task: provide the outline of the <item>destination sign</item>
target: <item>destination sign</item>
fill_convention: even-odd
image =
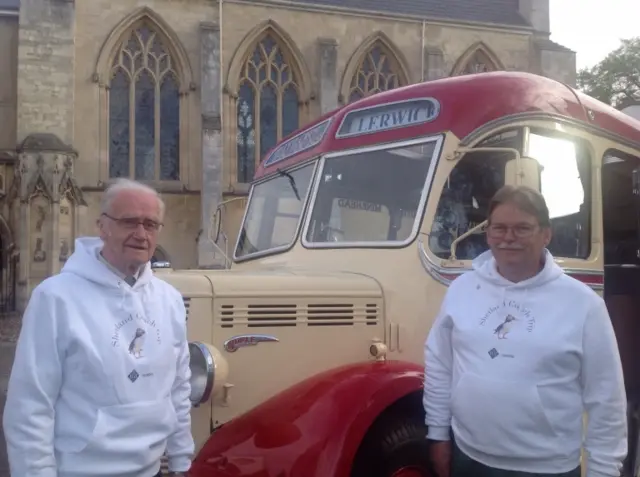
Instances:
[[[417,99],[395,102],[351,111],[345,116],[335,138],[343,138],[386,131],[430,122],[438,117],[440,110],[440,103],[435,98],[421,98]]]
[[[316,146],[321,142],[328,128],[331,119],[327,119],[311,128],[296,135],[283,143],[272,151],[264,163],[265,168],[275,164]]]

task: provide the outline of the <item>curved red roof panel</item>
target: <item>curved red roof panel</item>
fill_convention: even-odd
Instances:
[[[452,77],[411,85],[378,94],[356,101],[325,115],[282,141],[268,153],[256,172],[255,179],[274,173],[279,168],[287,168],[320,154],[395,141],[411,139],[450,131],[462,139],[487,123],[511,116],[523,114],[537,114],[554,116],[580,122],[587,126],[600,129],[606,134],[617,136],[623,141],[640,145],[640,122],[631,117],[560,82],[530,73],[516,72],[493,72]],[[429,118],[406,126],[379,130],[374,134],[363,134],[347,136],[336,135],[345,119],[374,107],[407,101],[413,104],[421,103],[430,107]]]

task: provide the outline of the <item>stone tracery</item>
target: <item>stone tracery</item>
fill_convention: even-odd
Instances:
[[[246,59],[241,71],[238,94],[236,147],[237,151],[237,182],[250,182],[259,161],[279,140],[296,130],[300,125],[300,94],[299,79],[291,64],[291,55],[273,32],[267,32],[257,43]]]
[[[349,102],[377,93],[390,90],[406,84],[406,80],[396,58],[382,42],[378,40],[373,45],[362,58],[358,67],[352,78],[349,93]]]

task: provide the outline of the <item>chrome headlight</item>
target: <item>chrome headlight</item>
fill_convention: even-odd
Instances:
[[[228,372],[228,365],[226,361],[215,347],[201,342],[194,341],[189,343],[190,363],[189,363],[191,374],[190,384],[191,388],[190,400],[193,406],[197,406],[205,402],[223,386],[226,381]]]

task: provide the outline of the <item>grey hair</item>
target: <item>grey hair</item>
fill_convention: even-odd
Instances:
[[[107,187],[102,196],[101,205],[101,214],[108,214],[110,211],[112,203],[119,193],[125,191],[134,191],[146,193],[152,195],[157,198],[159,206],[160,217],[163,218],[165,210],[165,205],[159,193],[153,188],[140,182],[125,178],[117,178],[112,184]]]

